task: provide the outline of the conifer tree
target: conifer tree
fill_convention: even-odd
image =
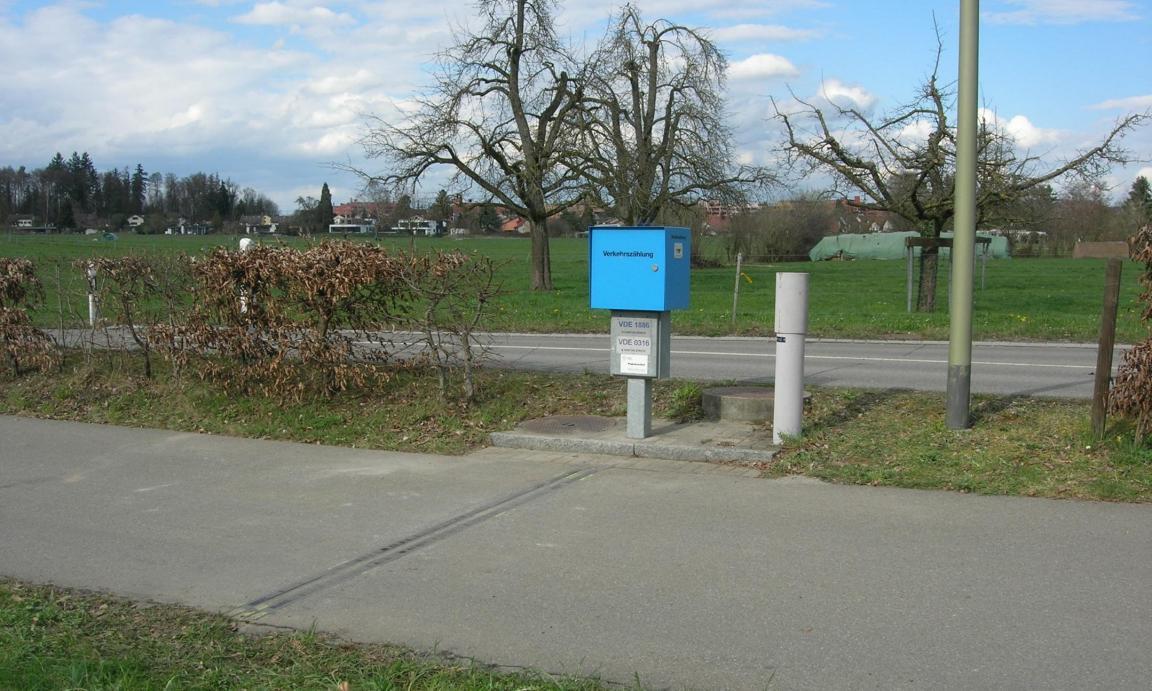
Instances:
[[[331,193],[327,182],[323,183],[319,201],[316,208],[316,222],[321,232],[327,232],[334,219],[334,214]]]
[[[148,183],[146,175],[141,164],[138,163],[131,177],[130,190],[130,212],[134,214],[142,214],[144,209],[146,194]]]
[[[1152,223],[1152,189],[1147,178],[1143,176],[1138,176],[1132,185],[1124,205],[1125,209],[1134,215],[1138,223],[1143,224]]]

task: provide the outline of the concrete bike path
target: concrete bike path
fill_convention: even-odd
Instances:
[[[196,605],[264,623],[317,628],[346,636],[442,650],[492,663],[668,688],[795,689],[880,688],[1146,688],[1152,672],[1152,507],[839,486],[804,480],[758,480],[736,469],[701,464],[489,449],[463,458],[377,452],[0,416],[0,575]]]

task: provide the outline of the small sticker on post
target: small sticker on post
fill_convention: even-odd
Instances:
[[[620,370],[621,374],[632,374],[647,375],[649,371],[649,355],[625,354],[621,354],[620,359]]]
[[[786,341],[786,337],[782,335],[778,335],[776,338],[776,342],[781,343],[785,343]]]
[[[674,259],[683,259],[683,242],[673,242],[673,255]]]

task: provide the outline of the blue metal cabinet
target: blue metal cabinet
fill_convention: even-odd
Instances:
[[[686,227],[591,227],[589,244],[590,306],[595,309],[665,312],[674,309],[689,308],[690,282],[691,233]]]

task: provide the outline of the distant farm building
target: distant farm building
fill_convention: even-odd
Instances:
[[[906,238],[917,238],[921,235],[913,230],[905,232],[856,234],[841,234],[824,237],[809,253],[810,260],[815,261],[834,259],[904,259],[907,253]],[[1006,238],[979,232],[976,236],[990,239],[988,253],[989,258],[1007,258],[1011,256]],[[942,248],[939,253],[943,257],[948,257],[951,251],[947,248]],[[915,256],[919,256],[920,248],[916,246],[913,250]],[[942,233],[943,238],[952,238],[952,233]]]
[[[185,219],[179,218],[176,226],[167,228],[165,232],[166,235],[206,235],[212,231],[212,224],[205,222],[190,222]]]

